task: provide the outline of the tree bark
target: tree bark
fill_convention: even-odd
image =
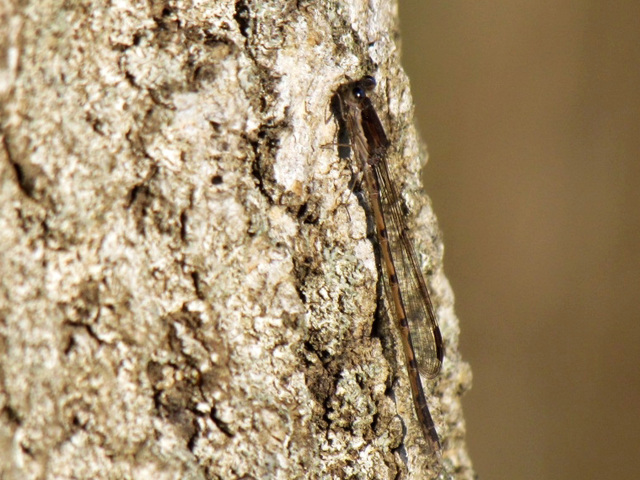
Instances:
[[[460,360],[453,295],[442,271],[442,243],[431,206],[421,190],[418,176],[423,158],[412,122],[413,108],[407,80],[399,64],[397,4],[380,1],[338,2],[275,1],[199,2],[72,2],[46,1],[4,3],[1,20],[0,270],[0,476],[4,479],[102,478],[233,479],[474,477],[465,448],[460,394],[470,387],[470,368]],[[338,157],[328,103],[338,84],[371,73],[380,81],[375,98],[394,146],[394,170],[402,185],[418,252],[422,256],[447,348],[442,376],[428,385],[430,405],[443,443],[442,466],[435,469],[417,424],[397,333],[378,306],[378,272],[365,211],[350,189],[350,162]]]

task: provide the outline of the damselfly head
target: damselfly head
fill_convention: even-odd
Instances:
[[[362,78],[358,83],[360,87],[364,89],[366,91],[370,91],[375,88],[376,84],[377,84],[375,79],[372,75],[367,75]]]
[[[373,76],[367,75],[360,80],[355,82],[352,90],[353,96],[357,99],[362,99],[367,97],[366,93],[374,89],[376,85],[376,81]]]

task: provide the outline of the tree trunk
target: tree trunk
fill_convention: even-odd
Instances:
[[[0,150],[0,475],[3,479],[104,478],[159,479],[428,478],[432,476],[473,478],[465,446],[460,394],[470,386],[470,370],[460,359],[452,292],[442,272],[442,243],[430,204],[420,189],[421,154],[413,125],[409,84],[399,64],[396,4],[381,1],[335,2],[278,1],[176,2],[15,2],[1,11]],[[418,252],[422,256],[447,348],[443,374],[428,385],[430,406],[443,444],[442,461],[435,467],[416,420],[397,333],[378,306],[378,272],[365,209],[350,189],[350,160],[339,158],[329,104],[336,87],[363,74],[375,74],[379,84],[374,98],[395,150],[393,170],[400,179]]]

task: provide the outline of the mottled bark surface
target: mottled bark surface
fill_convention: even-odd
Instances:
[[[412,99],[399,63],[396,6],[385,2],[240,2],[185,2],[17,2],[1,6],[0,121],[0,476],[4,479],[99,478],[164,479],[429,478],[432,464],[414,414],[398,335],[378,305],[378,273],[365,211],[349,188],[351,174],[347,160],[338,158],[328,102],[339,83],[372,72],[379,80],[376,101],[393,143],[393,168],[404,184],[405,199],[447,346],[443,374],[428,385],[430,404],[444,445],[441,477],[469,478],[473,475],[465,449],[460,394],[470,386],[470,371],[458,355],[458,324],[453,312],[453,295],[441,269],[442,244],[432,209],[419,184],[422,156],[412,122]]]

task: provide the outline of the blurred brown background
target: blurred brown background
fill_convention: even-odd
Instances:
[[[445,235],[445,270],[454,288],[462,332],[462,349],[474,372],[474,387],[464,400],[470,451],[481,479],[640,479],[640,189],[640,1],[554,1],[400,0],[404,64],[411,80],[419,125],[431,156],[425,171],[426,183]]]

